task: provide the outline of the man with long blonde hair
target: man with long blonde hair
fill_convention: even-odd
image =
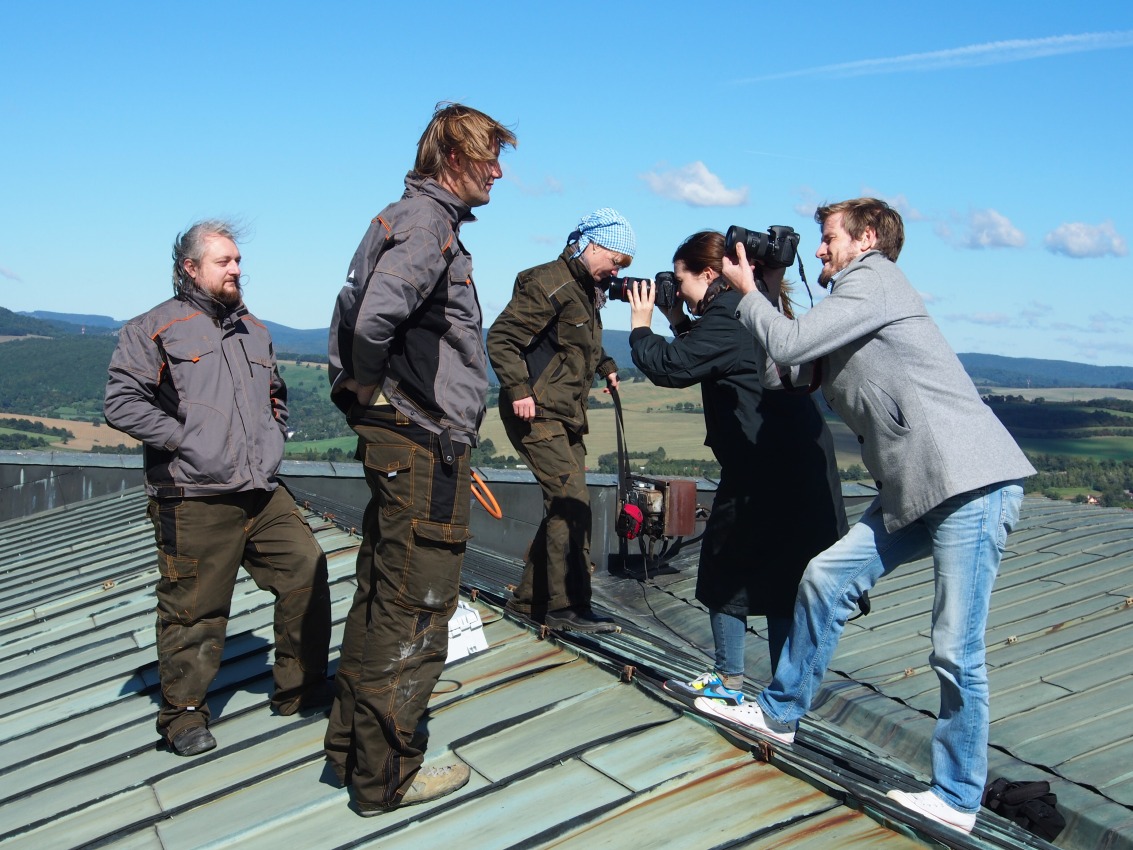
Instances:
[[[425,736],[418,728],[448,653],[448,622],[457,607],[460,571],[469,534],[470,456],[485,409],[487,375],[480,310],[469,255],[459,240],[460,225],[475,220],[471,210],[488,203],[495,179],[501,178],[500,150],[516,144],[514,133],[483,113],[462,104],[440,104],[419,141],[415,168],[405,177],[405,194],[373,219],[354,256],[334,310],[329,341],[330,394],[360,438],[358,451],[371,491],[357,563],[357,589],[346,623],[336,682],[337,693],[324,743],[328,761],[341,781],[352,786],[355,811],[366,816],[454,792],[468,781],[470,769],[459,761],[423,767]]]

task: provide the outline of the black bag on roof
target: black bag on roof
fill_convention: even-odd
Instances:
[[[1002,777],[988,784],[983,795],[983,806],[1048,841],[1053,841],[1065,827],[1066,823],[1064,816],[1056,810],[1057,798],[1047,781],[1012,782]]]

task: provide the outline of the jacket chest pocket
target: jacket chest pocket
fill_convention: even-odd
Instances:
[[[587,352],[594,346],[595,328],[591,317],[584,305],[572,302],[565,305],[558,315],[558,336],[560,348],[572,348]]]
[[[248,374],[256,393],[265,402],[270,399],[271,389],[271,382],[274,365],[271,358],[253,354],[245,351],[248,368]]]
[[[590,314],[582,304],[575,302],[570,302],[563,307],[558,316],[558,320],[561,326],[565,325],[576,328],[580,328],[588,326],[591,322]]]
[[[163,341],[166,365],[174,386],[183,398],[196,396],[210,388],[215,392],[216,375],[219,354],[210,340],[202,339],[189,339],[185,340]]]
[[[457,257],[449,267],[447,281],[447,296],[446,311],[453,316],[456,325],[463,327],[477,326],[481,325],[481,315],[474,284],[471,275],[472,271],[471,260],[462,255]]]

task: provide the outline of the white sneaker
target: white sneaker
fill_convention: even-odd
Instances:
[[[745,727],[761,735],[786,743],[793,743],[795,738],[795,730],[786,724],[781,724],[766,717],[754,700],[748,700],[739,705],[727,705],[705,697],[698,697],[694,702],[694,707],[705,714],[720,717],[740,726]]]
[[[913,793],[896,790],[890,790],[886,795],[906,808],[937,822],[965,833],[970,833],[974,826],[976,818],[976,813],[967,813],[956,810],[930,791]]]

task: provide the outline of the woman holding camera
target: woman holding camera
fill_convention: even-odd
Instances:
[[[761,362],[752,335],[734,317],[741,295],[729,289],[722,273],[725,238],[718,232],[702,231],[683,241],[673,257],[677,299],[666,314],[675,336],[671,342],[649,330],[656,298],[654,283],[634,284],[627,295],[631,308],[631,344],[634,363],[654,384],[673,388],[701,384],[707,444],[721,465],[721,477],[702,541],[695,597],[709,609],[715,648],[714,669],[689,683],[667,682],[665,687],[688,696],[707,696],[734,705],[742,704],[746,623],[748,615],[766,616],[771,668],[774,672],[791,623],[798,582],[809,560],[844,534],[847,528],[831,435],[814,401],[806,394],[761,388]],[[780,308],[790,316],[790,303],[784,292]]]

